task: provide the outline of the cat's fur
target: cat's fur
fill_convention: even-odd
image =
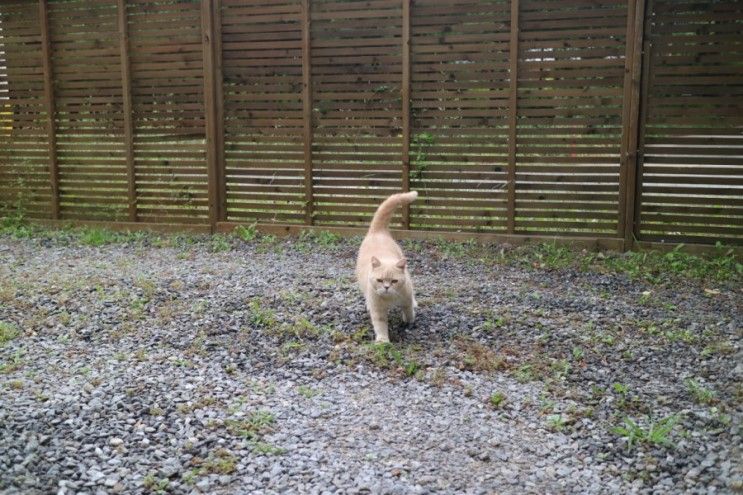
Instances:
[[[401,307],[403,321],[410,324],[414,321],[416,304],[413,285],[402,250],[390,233],[388,227],[391,217],[398,206],[412,202],[419,193],[413,192],[392,195],[380,204],[373,218],[367,234],[360,247],[357,260],[356,272],[359,285],[364,295],[367,308],[370,314],[377,342],[389,342],[388,323],[388,312],[393,307]]]

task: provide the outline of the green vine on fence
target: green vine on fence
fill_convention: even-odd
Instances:
[[[427,160],[430,147],[435,143],[435,139],[433,135],[427,132],[424,132],[413,135],[412,141],[414,157],[410,173],[410,179],[421,179],[423,174],[428,168],[429,164]]]

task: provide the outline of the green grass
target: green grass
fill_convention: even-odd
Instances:
[[[684,383],[696,403],[707,405],[713,404],[718,401],[716,394],[711,390],[704,387],[696,381],[692,379],[687,379]]]
[[[107,229],[97,227],[81,228],[81,234],[79,239],[82,244],[97,247],[118,242],[119,242],[120,235],[117,233]]]
[[[304,397],[308,399],[310,399],[316,396],[320,393],[319,391],[308,386],[302,385],[297,388],[298,393]]]
[[[248,303],[248,308],[250,312],[249,318],[252,325],[257,327],[268,328],[274,327],[277,323],[276,315],[273,309],[267,307],[263,308],[262,303],[259,299],[253,299]]]
[[[489,398],[489,402],[494,408],[499,409],[505,404],[506,400],[506,395],[501,392],[494,392]]]
[[[228,237],[224,235],[220,234],[215,234],[210,237],[209,244],[209,250],[213,253],[217,253],[224,252],[228,251],[232,249],[232,245]]]
[[[198,471],[198,475],[217,474],[223,474],[225,475],[233,473],[236,469],[237,462],[237,458],[225,449],[218,449],[211,453],[207,459],[202,462]]]
[[[365,344],[361,349],[364,356],[375,365],[380,368],[392,370],[395,369],[400,370],[408,377],[417,376],[422,367],[416,356],[416,352],[410,348],[405,348],[392,343],[374,343]]]
[[[549,428],[553,431],[561,431],[565,428],[566,424],[565,418],[559,414],[554,414],[547,416],[547,423]]]
[[[4,346],[5,344],[18,337],[20,333],[16,326],[8,322],[0,321],[0,348]]]
[[[252,451],[258,454],[267,455],[271,455],[275,456],[277,455],[281,455],[285,453],[285,449],[260,441],[254,441],[250,443]]]
[[[25,363],[24,359],[25,351],[19,349],[6,359],[0,360],[0,375],[12,373],[22,368]],[[2,347],[1,343],[0,347]]]
[[[297,248],[303,251],[307,251],[312,247],[331,248],[336,246],[341,242],[342,237],[329,231],[317,230],[303,230],[300,234],[298,239]]]
[[[237,226],[234,230],[234,235],[240,239],[245,242],[250,242],[256,239],[258,235],[256,224],[252,224],[248,226]]]
[[[480,244],[474,241],[455,242],[439,239],[432,242],[443,256],[455,258],[470,258],[486,262],[510,264],[532,269],[556,270],[570,268],[581,270],[628,274],[629,278],[646,280],[652,284],[659,284],[674,278],[683,278],[704,281],[722,282],[743,280],[743,265],[737,261],[734,250],[719,243],[709,254],[695,255],[684,252],[682,244],[668,252],[651,251],[609,252],[589,252],[550,242],[523,245],[511,250]],[[120,243],[185,249],[199,242],[205,242],[210,251],[217,253],[231,250],[235,237],[247,242],[257,240],[259,251],[278,247],[276,236],[259,235],[254,225],[236,227],[232,236],[218,234],[210,236],[183,235],[160,235],[147,232],[117,232],[101,227],[88,227],[53,229],[33,224],[24,215],[22,208],[6,208],[0,212],[0,236],[49,240],[65,245],[75,243],[96,247]],[[342,237],[327,231],[307,230],[302,232],[295,246],[300,251],[313,247],[331,248],[340,244]],[[498,325],[496,321],[488,323],[488,330]],[[650,296],[644,296],[644,303],[652,302]]]
[[[645,429],[632,419],[628,417],[624,417],[623,424],[612,429],[612,432],[626,439],[627,443],[627,449],[630,450],[640,443],[645,444],[668,447],[672,445],[670,437],[673,429],[680,419],[678,415],[672,415],[655,422],[650,422]]]
[[[169,480],[166,478],[157,478],[154,473],[149,473],[143,480],[143,486],[149,491],[158,495],[167,493],[169,485]]]
[[[275,417],[269,411],[259,410],[251,413],[247,418],[241,419],[231,419],[225,420],[224,424],[227,430],[234,436],[238,436],[252,440],[258,440],[267,432],[271,431],[272,426],[275,422]]]

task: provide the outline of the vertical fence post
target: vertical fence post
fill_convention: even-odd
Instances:
[[[120,58],[122,85],[123,117],[124,121],[124,141],[128,188],[128,217],[131,222],[137,222],[137,205],[136,182],[133,141],[133,131],[131,87],[131,70],[129,56],[129,46],[126,4],[126,0],[117,0],[118,14],[118,23],[120,46]]]
[[[516,184],[516,150],[518,98],[518,71],[519,41],[519,0],[511,0],[510,34],[509,69],[509,124],[508,147],[507,198],[507,234],[515,234],[515,220],[516,210],[515,206]]]
[[[214,96],[215,108],[214,113],[215,123],[214,127],[215,157],[215,173],[217,184],[216,190],[217,204],[217,221],[222,222],[227,220],[226,168],[224,148],[225,139],[224,120],[224,91],[222,45],[222,0],[212,0],[212,29],[213,65],[212,69],[214,84]]]
[[[646,125],[648,108],[650,82],[652,78],[652,55],[653,45],[651,37],[652,19],[654,7],[654,0],[647,0],[643,20],[642,60],[640,72],[641,77],[639,106],[636,167],[634,190],[634,206],[631,212],[633,216],[633,229],[630,233],[632,240],[640,237],[641,225],[640,216],[641,212],[644,158]]]
[[[402,0],[402,80],[401,93],[402,115],[402,191],[407,193],[410,189],[410,133],[411,129],[410,114],[411,63],[410,60],[410,22],[411,0]],[[404,204],[402,212],[403,229],[410,229],[410,204]]]
[[[643,94],[647,95],[647,85],[643,88],[643,72],[645,52],[644,47],[645,24],[647,12],[645,0],[638,0],[634,20],[635,25],[632,67],[632,96],[630,114],[630,134],[627,149],[627,192],[624,237],[624,249],[631,249],[635,239],[638,225],[635,215],[636,200],[638,196],[638,187],[639,157],[638,152],[640,139],[644,140],[645,125],[640,122],[642,99]]]
[[[304,166],[305,223],[311,226],[314,222],[314,212],[312,146],[313,133],[312,110],[311,52],[311,23],[310,0],[301,0],[302,46],[302,88],[303,110],[303,144]]]
[[[49,171],[51,190],[51,217],[56,220],[60,218],[59,170],[58,166],[55,119],[56,113],[54,95],[50,38],[48,17],[47,0],[39,0],[39,9],[41,36],[44,85],[44,93],[47,116],[47,131],[49,162]]]
[[[204,94],[206,129],[206,148],[208,187],[209,221],[213,232],[221,215],[220,211],[221,199],[219,195],[219,175],[217,153],[217,106],[215,86],[216,82],[214,39],[215,39],[214,10],[213,0],[202,0],[201,7],[203,62]]]
[[[628,6],[625,64],[625,71],[622,116],[622,135],[620,149],[619,206],[619,219],[616,234],[624,240],[624,248],[628,249],[633,242],[634,220],[634,201],[637,157],[638,122],[639,114],[640,72],[642,52],[642,41],[644,14],[644,0],[630,0]]]

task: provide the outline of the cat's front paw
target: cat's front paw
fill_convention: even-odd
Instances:
[[[415,320],[415,311],[414,307],[409,309],[404,309],[402,312],[402,318],[403,322],[409,325],[413,323]]]
[[[382,344],[386,343],[390,343],[390,342],[389,338],[376,336],[378,337],[375,338],[375,343]]]

